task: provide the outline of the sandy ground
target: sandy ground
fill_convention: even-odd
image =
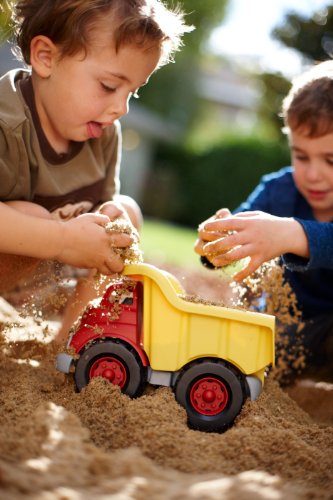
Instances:
[[[23,318],[7,303],[0,301],[0,323],[3,327],[0,355],[1,386],[0,395],[0,499],[32,498],[37,499],[161,499],[265,499],[270,500],[333,499],[333,382],[325,379],[302,378],[289,388],[282,389],[277,382],[268,377],[262,394],[256,402],[247,402],[232,428],[222,434],[198,432],[187,428],[185,410],[178,405],[170,389],[148,387],[143,396],[133,401],[102,379],[96,379],[80,393],[75,392],[72,378],[56,372],[54,367],[55,351],[50,340],[54,323],[49,323],[50,335],[45,335],[45,324],[30,317]],[[176,271],[188,291],[212,299],[222,285],[208,274],[195,276]],[[16,322],[15,328],[4,326]]]

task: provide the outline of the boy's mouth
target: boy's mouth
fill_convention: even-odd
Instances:
[[[102,124],[98,122],[93,121],[89,121],[87,125],[88,133],[89,137],[92,138],[100,138],[103,132]]]
[[[321,199],[325,198],[326,194],[327,196],[328,191],[310,190],[308,190],[308,194],[309,198],[314,199],[320,200]]]

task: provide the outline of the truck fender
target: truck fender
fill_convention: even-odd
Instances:
[[[59,353],[56,358],[56,369],[61,372],[64,373],[69,373],[71,369],[71,368],[74,364],[74,358],[68,354],[66,353]]]
[[[246,380],[248,392],[249,392],[249,396],[252,401],[256,399],[261,394],[262,390],[262,383],[260,379],[254,376],[246,376]]]

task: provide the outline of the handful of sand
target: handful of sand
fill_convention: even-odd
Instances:
[[[123,258],[124,264],[132,264],[144,261],[142,252],[139,247],[139,243],[140,239],[138,231],[136,229],[130,222],[123,219],[117,219],[106,224],[105,229],[107,233],[123,233],[128,234],[133,237],[133,241],[130,246],[122,248],[123,247],[114,247],[113,250]]]

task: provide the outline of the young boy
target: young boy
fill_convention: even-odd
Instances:
[[[104,227],[108,221],[129,216],[135,226],[139,227],[141,212],[134,200],[119,195],[120,129],[118,119],[128,112],[129,101],[148,80],[153,72],[171,59],[174,52],[180,48],[182,35],[192,29],[184,24],[182,12],[168,10],[161,1],[153,0],[18,0],[15,9],[15,19],[17,43],[25,62],[31,68],[26,70],[13,70],[0,78],[0,293],[14,285],[19,277],[32,270],[40,259],[53,260],[107,274],[121,272],[124,263],[112,247],[127,247],[133,242],[129,234],[107,234]],[[85,285],[86,299],[90,295]]]
[[[251,258],[248,265],[235,276],[235,280],[240,281],[253,272],[264,262],[279,256],[286,267],[284,276],[290,283],[296,295],[305,323],[303,331],[305,347],[309,350],[312,363],[318,364],[329,362],[332,366],[333,328],[333,124],[333,61],[327,61],[316,66],[295,80],[290,91],[283,104],[283,116],[291,147],[292,166],[263,177],[259,185],[244,203],[231,215],[227,209],[222,209],[208,221],[202,223],[199,229],[199,238],[195,245],[196,251],[218,267],[245,257]]]

